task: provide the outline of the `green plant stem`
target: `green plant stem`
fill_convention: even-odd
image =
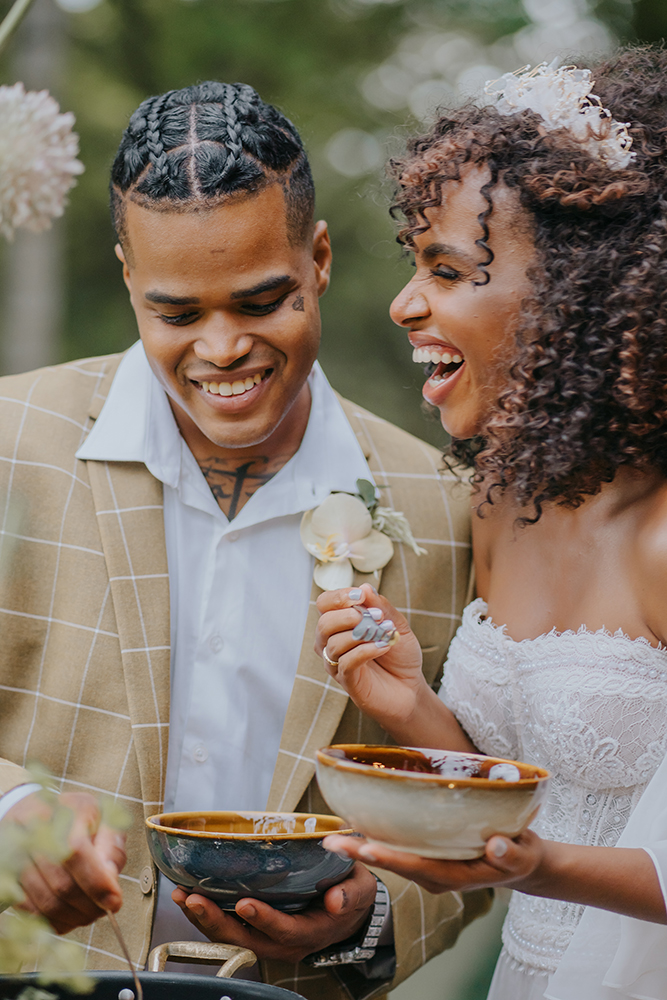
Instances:
[[[15,0],[13,5],[5,17],[0,25],[0,53],[1,53],[27,13],[34,0]]]

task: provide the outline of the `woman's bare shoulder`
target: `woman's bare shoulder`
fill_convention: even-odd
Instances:
[[[667,643],[667,480],[657,486],[638,521],[632,552],[640,602],[645,619],[651,630],[661,642]]]

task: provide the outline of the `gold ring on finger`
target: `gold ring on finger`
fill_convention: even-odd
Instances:
[[[323,657],[330,666],[334,668],[338,666],[339,662],[338,660],[332,660],[327,653],[326,646],[322,652]]]

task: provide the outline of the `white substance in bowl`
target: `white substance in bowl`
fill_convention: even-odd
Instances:
[[[514,765],[510,763],[499,763],[492,766],[488,773],[489,780],[498,780],[508,782],[515,782],[519,781],[521,776],[519,769]]]

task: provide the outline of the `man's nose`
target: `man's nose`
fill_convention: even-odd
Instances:
[[[402,327],[412,327],[417,321],[427,318],[430,314],[430,308],[426,296],[415,285],[415,280],[413,277],[395,298],[390,307],[390,315],[394,323]]]
[[[227,368],[245,356],[251,351],[253,344],[253,337],[245,331],[238,328],[233,321],[219,315],[215,315],[198,331],[199,335],[194,346],[195,352],[199,359],[209,362],[219,368]]]

